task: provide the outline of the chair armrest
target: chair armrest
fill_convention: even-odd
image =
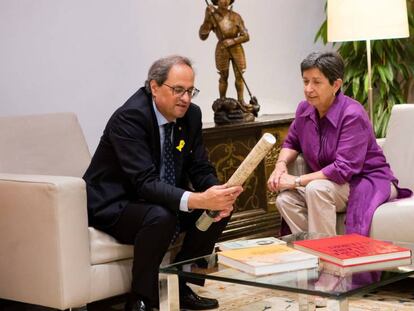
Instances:
[[[414,221],[414,197],[410,197],[408,198],[400,199],[384,203],[377,208],[374,214],[371,225],[370,236],[377,239],[414,243],[414,231],[412,225]]]
[[[13,300],[27,302],[60,309],[85,305],[88,301],[90,290],[90,262],[85,183],[81,178],[56,176],[7,174],[0,174],[0,200],[1,204],[0,215],[0,297]]]
[[[295,160],[296,161],[294,161],[288,165],[288,170],[289,174],[297,176],[300,176],[306,174],[310,172],[309,168],[302,155],[300,153]]]

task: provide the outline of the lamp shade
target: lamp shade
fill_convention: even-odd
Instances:
[[[328,0],[327,6],[328,38],[328,42],[385,39],[409,37],[409,32],[406,0]]]

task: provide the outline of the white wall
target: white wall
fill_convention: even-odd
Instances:
[[[91,150],[95,149],[104,126],[110,114],[144,83],[149,65],[159,57],[175,53],[187,55],[194,61],[197,74],[196,85],[201,91],[195,102],[202,107],[205,123],[213,120],[211,104],[218,95],[217,76],[214,63],[214,50],[216,39],[213,33],[207,41],[201,41],[198,37],[198,29],[204,17],[205,1],[199,0],[0,0],[0,115],[10,115],[68,111],[77,113]],[[299,62],[310,52],[322,47],[313,43],[314,36],[324,17],[324,0],[235,0],[234,10],[241,14],[249,31],[251,40],[245,44],[248,66],[245,77],[250,88],[261,104],[261,113],[293,112],[302,95]],[[229,86],[229,95],[235,95],[233,81]]]

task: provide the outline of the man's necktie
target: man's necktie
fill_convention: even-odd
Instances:
[[[174,124],[173,122],[164,125],[164,143],[163,150],[164,172],[164,181],[169,184],[171,185],[175,185],[175,171],[173,153],[173,145],[171,139],[171,135]]]
[[[175,170],[173,152],[173,143],[172,145],[171,135],[174,124],[173,122],[164,125],[164,141],[163,150],[164,172],[164,176],[163,181],[171,185],[175,185]],[[173,244],[177,238],[180,232],[179,218],[177,213],[177,221],[175,231],[171,240],[171,244]]]

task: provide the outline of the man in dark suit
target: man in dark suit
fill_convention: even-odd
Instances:
[[[179,261],[204,255],[211,253],[217,240],[227,223],[235,200],[242,191],[242,187],[228,187],[218,184],[214,169],[208,160],[202,140],[201,109],[190,101],[199,92],[194,86],[194,74],[191,63],[187,58],[179,56],[171,56],[156,61],[150,68],[145,86],[137,91],[130,99],[113,114],[107,124],[91,163],[84,176],[87,185],[88,207],[88,214],[90,225],[113,236],[122,243],[134,245],[134,259],[133,263],[131,291],[124,310],[150,310],[158,305],[158,272],[159,266],[178,228],[186,233],[182,248],[174,261]],[[218,308],[217,300],[198,296],[186,284],[186,280],[180,279],[180,308],[200,310]],[[199,231],[195,226],[195,222],[205,209],[219,211],[219,216],[206,232]],[[171,125],[173,129],[170,135]]]

